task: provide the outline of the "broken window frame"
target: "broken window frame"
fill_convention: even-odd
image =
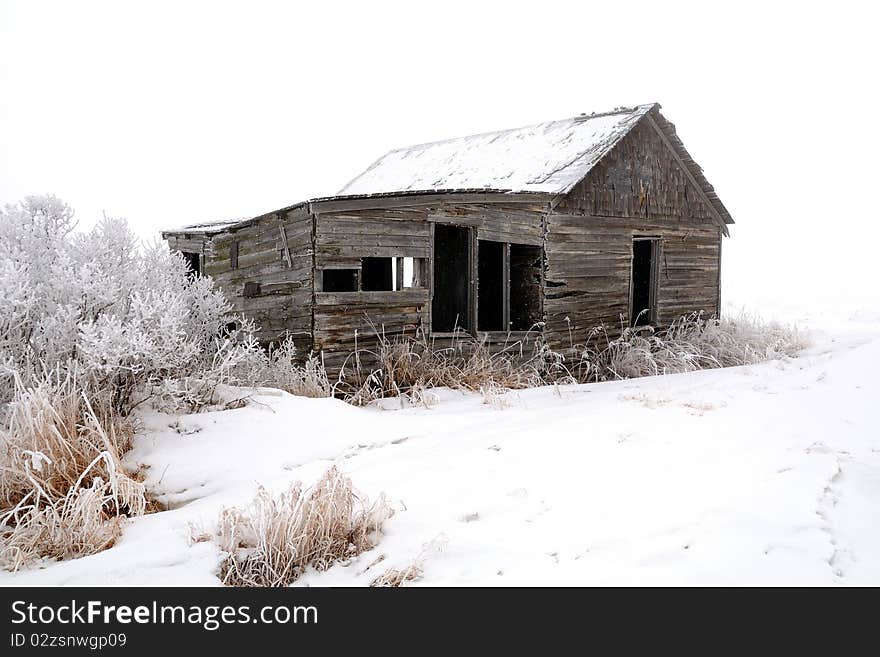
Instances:
[[[403,291],[414,290],[423,290],[427,292],[429,285],[429,280],[427,275],[429,259],[424,257],[402,256],[390,256],[384,257],[366,256],[357,261],[356,267],[354,262],[348,266],[328,266],[316,270],[316,292],[320,293],[325,292],[336,294],[345,293],[349,294],[363,292],[396,294]],[[392,288],[363,287],[366,279],[364,265],[367,260],[390,260]],[[356,271],[357,287],[353,289],[327,291],[324,286],[324,275],[325,271]],[[407,259],[412,260],[412,274],[409,285],[405,285],[404,264]]]
[[[507,278],[507,319],[508,333],[528,333],[543,321],[543,304],[544,250],[542,245],[526,244],[516,242],[507,244],[508,259]],[[535,288],[531,291],[536,294],[535,307],[527,306],[529,300],[526,296],[515,297],[514,293],[515,285],[524,288],[529,285]],[[529,267],[518,268],[514,265],[523,259],[535,262],[537,269],[537,279],[532,281],[528,281]],[[521,315],[531,315],[520,326],[514,326]],[[525,280],[519,278],[525,275]],[[516,313],[514,304],[516,298]]]
[[[395,278],[395,291],[409,290],[414,289],[427,289],[429,284],[427,272],[428,270],[428,258],[407,256],[394,256]],[[405,265],[405,260],[412,260],[412,274],[409,281],[409,285],[406,284]]]
[[[371,256],[361,258],[361,290],[376,292],[398,292],[411,289],[427,289],[427,277],[425,273],[427,258],[407,256],[387,256],[377,257]],[[365,282],[373,280],[372,275],[368,278],[366,264],[384,265],[386,260],[390,273],[389,283],[382,287],[364,286]],[[408,285],[405,273],[406,267],[406,260],[412,260],[412,273]]]
[[[428,269],[431,273],[429,292],[430,301],[429,308],[429,323],[431,334],[440,337],[453,337],[462,332],[474,335],[477,312],[475,283],[476,235],[473,227],[452,222],[434,222],[431,228],[431,257]],[[443,318],[445,321],[442,329],[438,328],[438,314],[435,307],[438,303],[437,290],[440,273],[438,266],[442,265],[437,252],[438,229],[446,230],[454,229],[465,233],[465,244],[460,250],[464,252],[465,298],[462,310],[465,315],[465,321],[461,321],[462,312],[456,313],[451,331],[447,326],[452,315],[448,314]],[[449,290],[451,297],[455,297],[455,290]],[[448,262],[442,271],[448,272]]]
[[[370,292],[393,292],[395,285],[394,258],[390,257],[362,257],[360,264],[360,290]]]
[[[320,270],[320,279],[316,278],[316,283],[320,280],[320,292],[324,292],[333,294],[359,292],[360,286],[361,273],[359,267],[325,267]],[[325,274],[329,272],[335,272],[332,274],[341,276],[340,272],[350,272],[354,280],[354,289],[336,289],[326,290]]]
[[[458,324],[456,331],[440,330],[435,329],[434,306],[436,277],[432,276],[430,283],[430,292],[431,310],[429,320],[431,335],[438,337],[454,337],[457,333],[464,332],[474,336],[526,336],[543,318],[543,271],[545,255],[543,245],[487,239],[482,236],[480,227],[451,221],[434,221],[432,231],[432,250],[429,270],[434,271],[437,254],[435,232],[438,226],[453,227],[468,231],[468,259],[466,272],[468,279],[468,321],[466,326]],[[512,328],[512,297],[510,259],[512,246],[537,250],[535,255],[540,259],[540,269],[539,280],[534,283],[538,290],[538,301],[534,320],[528,328]],[[480,262],[479,251],[481,242],[489,242],[502,245],[503,256],[502,281],[502,329],[485,329],[480,326],[480,278],[479,274]]]
[[[476,329],[478,333],[506,332],[510,331],[510,243],[497,241],[478,239],[476,251],[477,255],[476,298],[477,311],[476,324]],[[485,310],[489,303],[485,293],[489,291],[485,286],[487,270],[484,266],[499,269],[490,273],[494,276],[491,282],[492,287],[500,287],[500,298],[493,298],[493,308],[490,316]],[[500,326],[486,326],[484,322],[490,321],[499,322]]]
[[[477,311],[476,315],[477,321],[476,330],[477,334],[485,334],[502,333],[507,335],[527,333],[542,320],[541,278],[543,274],[539,273],[539,280],[533,283],[539,289],[538,307],[533,310],[535,316],[528,321],[529,326],[522,325],[514,327],[515,315],[522,314],[524,299],[514,298],[514,273],[522,274],[513,268],[514,252],[523,249],[535,250],[534,256],[540,260],[540,271],[543,272],[543,248],[539,245],[524,244],[517,242],[503,242],[495,240],[478,239],[476,251],[476,269],[477,273],[475,285]],[[500,285],[501,289],[500,310],[501,328],[488,328],[481,325],[480,302],[482,284],[480,250],[480,244],[491,244],[500,245],[501,260]]]

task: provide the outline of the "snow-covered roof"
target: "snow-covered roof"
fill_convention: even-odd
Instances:
[[[177,228],[165,230],[163,233],[181,233],[185,232],[200,233],[208,233],[210,234],[222,232],[227,229],[241,225],[251,218],[241,217],[233,219],[210,221],[206,221]]]
[[[435,190],[481,189],[558,194],[566,193],[586,175],[590,170],[654,105],[648,104],[607,113],[586,115],[519,128],[475,135],[392,150],[374,163],[339,192],[340,196]]]
[[[342,199],[407,196],[441,193],[529,193],[555,196],[568,193],[650,111],[650,118],[695,184],[700,188],[722,224],[732,224],[733,220],[699,166],[691,158],[672,125],[659,112],[659,104],[653,103],[522,127],[412,146],[391,151],[379,159],[335,195],[302,201],[281,210]],[[211,235],[250,225],[261,217],[198,223],[162,234],[193,232]]]

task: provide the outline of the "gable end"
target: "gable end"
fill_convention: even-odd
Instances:
[[[584,178],[554,204],[556,212],[571,215],[585,215],[642,219],[671,219],[717,223],[727,235],[726,224],[733,221],[696,164],[684,149],[672,126],[655,109],[647,115],[597,163]],[[655,116],[661,117],[662,125],[655,122]]]

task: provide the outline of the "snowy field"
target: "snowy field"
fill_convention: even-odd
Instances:
[[[397,511],[377,546],[349,563],[305,575],[295,585],[365,585],[389,566],[404,567],[421,555],[424,574],[413,585],[790,585],[880,584],[880,434],[875,417],[880,396],[880,313],[824,316],[799,313],[814,342],[799,358],[753,366],[618,382],[512,392],[491,406],[480,395],[438,390],[432,408],[401,408],[397,400],[385,400],[382,408],[357,409],[337,400],[297,398],[278,391],[232,391],[251,398],[245,408],[177,417],[148,412],[127,464],[146,471],[148,487],[172,509],[132,520],[118,545],[98,555],[0,575],[4,585],[220,585],[215,573],[222,556],[212,542],[190,544],[190,522],[211,528],[222,506],[248,504],[258,483],[278,492],[296,478],[310,484],[334,463],[370,498],[384,491]]]

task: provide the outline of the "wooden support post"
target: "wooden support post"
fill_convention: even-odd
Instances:
[[[478,306],[478,287],[479,283],[478,264],[478,245],[477,232],[475,228],[468,228],[468,232],[469,250],[468,267],[469,279],[468,298],[469,316],[467,326],[461,327],[472,335],[476,335],[477,328]]]
[[[511,247],[509,243],[504,243],[502,250],[502,306],[503,310],[502,315],[503,326],[506,331],[510,331],[511,315],[511,308],[510,265],[510,255]]]
[[[282,253],[288,268],[292,268],[292,260],[287,240],[286,232],[283,223],[279,225],[280,234],[282,242]]]
[[[404,285],[404,257],[395,257],[395,265],[396,269],[395,276],[395,290],[402,290]]]

